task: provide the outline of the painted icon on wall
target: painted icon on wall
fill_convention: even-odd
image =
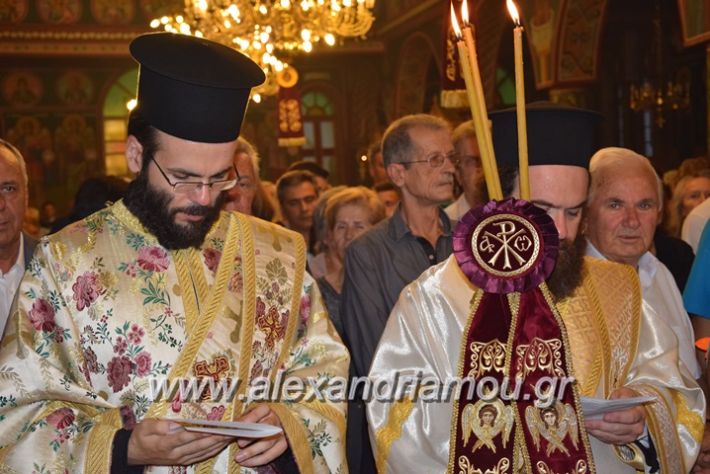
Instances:
[[[93,16],[99,23],[107,25],[122,25],[130,23],[133,19],[135,14],[134,0],[91,0],[91,11]]]
[[[28,0],[0,0],[0,23],[20,23],[25,19],[28,9]]]
[[[28,107],[36,104],[41,98],[43,94],[43,88],[41,79],[36,75],[26,71],[14,71],[7,75],[3,81],[2,86],[2,94],[4,99],[10,104],[15,107]]]
[[[37,0],[37,10],[40,17],[44,22],[52,24],[70,24],[75,23],[80,19],[82,11],[81,0]]]
[[[60,77],[57,83],[57,93],[60,101],[68,105],[82,105],[90,103],[93,99],[94,93],[94,86],[90,77],[82,72],[73,70],[65,73]]]

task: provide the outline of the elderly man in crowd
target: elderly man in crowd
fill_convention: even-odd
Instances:
[[[239,179],[235,187],[226,191],[226,197],[224,209],[230,211],[236,211],[270,221],[274,218],[273,205],[262,186],[259,174],[260,158],[253,145],[240,136],[237,140],[237,147],[234,157],[234,166],[239,175]]]
[[[486,192],[480,152],[472,120],[461,124],[454,130],[453,135],[454,146],[458,156],[458,163],[456,167],[456,179],[462,189],[462,193],[457,200],[446,208],[445,212],[453,222],[458,222],[464,214],[472,208],[478,207],[486,202]]]
[[[649,313],[650,317],[663,319],[678,338],[680,359],[696,380],[703,374],[695,356],[693,327],[684,308],[681,294],[669,270],[651,252],[654,234],[663,207],[662,183],[648,159],[628,149],[611,147],[599,150],[590,161],[591,184],[587,206],[587,255],[630,265],[637,270],[641,285],[644,311]]]
[[[578,231],[587,197],[589,156],[592,152],[596,113],[548,104],[528,106],[530,201],[548,214],[559,236],[560,245],[555,268],[546,282],[545,301],[528,302],[521,327],[515,322],[523,311],[521,293],[502,295],[485,292],[461,266],[457,254],[472,248],[468,234],[456,240],[466,247],[443,263],[430,268],[404,290],[393,309],[371,366],[370,379],[392,381],[398,373],[443,383],[481,374],[511,374],[511,383],[487,394],[485,401],[497,408],[496,429],[482,428],[485,421],[479,402],[466,404],[464,398],[433,397],[415,392],[385,399],[376,397],[367,405],[371,436],[375,443],[378,472],[397,473],[458,471],[527,473],[560,472],[592,472],[593,464],[597,473],[688,472],[697,455],[703,428],[705,405],[702,391],[677,358],[677,339],[665,323],[640,311],[641,300],[636,273],[628,266],[583,256],[585,243]],[[534,384],[530,372],[547,373],[560,378],[570,374],[565,367],[573,367],[574,383],[564,389],[577,397],[626,398],[641,394],[654,396],[657,402],[610,412],[596,419],[579,419],[574,408],[555,399],[556,420],[528,405],[524,418],[508,411],[532,402],[516,396],[513,386]],[[520,196],[517,173],[516,113],[514,109],[491,114],[496,158],[508,168],[499,170],[504,195]],[[498,206],[514,205],[500,202],[476,211],[483,219]],[[555,308],[554,325],[549,318],[540,324],[548,304]],[[488,308],[509,308],[490,319]]]
[[[357,375],[367,374],[374,351],[391,310],[403,287],[432,265],[445,260],[451,253],[451,222],[439,206],[452,198],[455,155],[448,122],[430,115],[420,114],[405,116],[392,123],[385,133],[383,140],[384,161],[390,180],[400,189],[401,203],[395,213],[353,241],[346,251],[342,314],[346,338],[350,345]]]
[[[21,231],[28,200],[28,179],[24,160],[18,149],[8,142],[0,139],[0,336],[2,335],[8,316],[11,303],[22,278],[26,266],[31,258],[37,241]]]
[[[401,203],[392,216],[382,221],[350,243],[346,251],[341,313],[345,340],[351,350],[355,375],[364,376],[368,372],[374,351],[387,321],[390,311],[404,286],[416,278],[430,266],[446,259],[452,251],[451,223],[440,206],[452,198],[455,155],[448,122],[430,115],[420,114],[402,117],[391,124],[385,133],[382,144],[384,161],[390,180],[400,189]],[[365,426],[363,406],[357,401],[352,404],[348,424],[348,440],[362,439],[362,465],[353,464],[354,447],[348,447],[350,467],[358,472],[372,472],[374,468]]]

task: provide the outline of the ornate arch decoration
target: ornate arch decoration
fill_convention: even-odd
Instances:
[[[436,50],[430,38],[421,32],[416,32],[407,37],[400,50],[400,57],[397,69],[395,109],[395,117],[400,117],[408,114],[421,113],[424,101],[427,73],[432,60],[437,62],[437,67],[441,66]]]
[[[553,84],[557,87],[583,84],[595,81],[598,77],[599,60],[601,41],[601,33],[607,7],[607,0],[563,0],[562,5],[557,54],[556,71]]]

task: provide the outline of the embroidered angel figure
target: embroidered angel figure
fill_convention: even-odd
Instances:
[[[502,439],[503,447],[505,448],[509,439],[513,424],[514,418],[511,406],[506,407],[499,399],[492,402],[480,400],[473,404],[467,404],[463,410],[461,420],[461,426],[464,442],[464,446],[468,444],[471,434],[475,434],[477,440],[472,449],[472,453],[485,446],[495,453],[496,447],[493,441],[496,437],[502,434]]]
[[[527,407],[525,414],[526,421],[534,442],[536,449],[540,451],[540,435],[547,441],[546,455],[549,456],[556,451],[569,455],[569,451],[565,446],[565,438],[569,436],[573,446],[577,449],[579,438],[578,420],[572,406],[558,401],[552,406],[544,408],[538,408],[531,406]]]

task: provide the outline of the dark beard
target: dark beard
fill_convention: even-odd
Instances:
[[[150,233],[155,236],[160,244],[167,249],[183,249],[191,247],[199,248],[202,244],[211,227],[218,218],[224,199],[224,192],[220,194],[214,206],[205,206],[195,205],[186,207],[170,209],[169,206],[173,198],[169,193],[154,189],[149,183],[144,173],[140,173],[133,182],[129,184],[124,197],[124,204]],[[179,211],[187,214],[205,216],[201,221],[189,222],[184,225],[175,223],[175,216]]]
[[[573,242],[565,240],[561,242],[555,268],[550,277],[547,281],[547,285],[557,301],[559,301],[571,295],[574,290],[581,284],[583,260],[586,248],[586,239],[579,233]]]

